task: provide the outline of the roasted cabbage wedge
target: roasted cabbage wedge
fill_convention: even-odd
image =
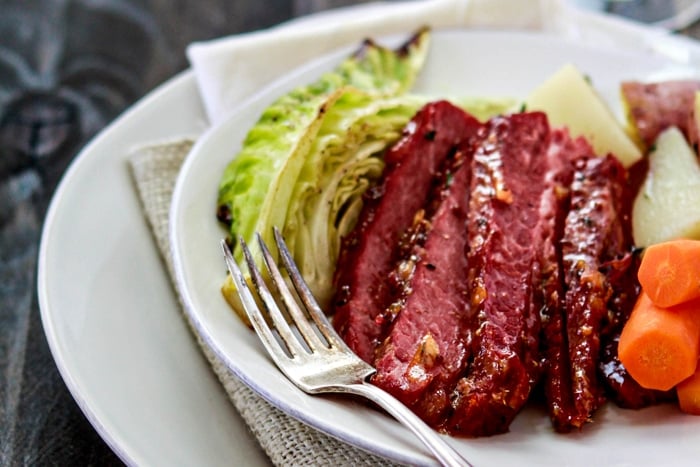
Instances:
[[[427,54],[429,43],[429,30],[423,29],[397,50],[382,47],[371,41],[366,41],[357,53],[346,59],[332,71],[323,75],[314,83],[295,89],[281,97],[265,110],[258,121],[247,135],[239,152],[225,170],[220,183],[217,214],[220,220],[228,224],[232,240],[241,237],[250,241],[254,232],[262,232],[268,244],[272,244],[271,226],[284,226],[290,196],[306,155],[331,106],[343,93],[346,86],[362,90],[378,98],[403,94],[412,86]],[[236,248],[234,253],[240,261],[240,249]]]
[[[342,239],[354,226],[362,207],[362,197],[366,189],[378,181],[384,168],[383,154],[401,135],[403,128],[419,109],[434,97],[407,94],[425,60],[429,39],[427,30],[422,30],[398,50],[389,50],[367,41],[360,52],[347,59],[335,70],[321,77],[318,82],[299,88],[280,98],[268,108],[248,134],[239,153],[227,167],[220,183],[217,215],[229,228],[231,242],[239,261],[241,253],[236,244],[241,237],[247,242],[258,264],[262,261],[253,233],[260,232],[268,245],[274,245],[272,226],[280,228],[302,274],[322,306],[326,308],[333,293],[333,275]],[[482,120],[511,109],[517,104],[511,99],[478,99],[460,98],[453,101]],[[223,293],[236,311],[244,318],[231,277],[224,282]]]
[[[250,244],[257,262],[261,262],[261,255],[253,238],[254,232],[260,232],[268,245],[274,245],[271,235],[273,226],[284,228],[294,187],[318,133],[328,117],[335,102],[352,89],[378,99],[401,95],[411,88],[426,58],[430,40],[429,29],[423,28],[396,50],[383,47],[370,40],[365,41],[360,49],[341,63],[333,70],[323,75],[315,82],[295,89],[278,99],[266,109],[246,137],[240,151],[226,168],[220,182],[217,206],[217,217],[227,225],[237,259],[241,260],[241,250],[235,245],[241,237]],[[224,288],[224,293],[236,310],[241,311],[228,278]]]

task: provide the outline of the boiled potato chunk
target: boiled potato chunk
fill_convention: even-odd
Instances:
[[[566,65],[533,91],[526,100],[526,110],[538,110],[546,112],[552,126],[567,126],[572,136],[585,136],[598,155],[602,156],[613,153],[625,167],[629,167],[642,157],[641,151],[627,134],[606,104],[578,69],[572,65]]]
[[[677,238],[689,238],[700,239],[700,168],[696,157],[682,133],[673,126],[661,133],[656,142],[655,149],[649,154],[649,172],[634,202],[632,214],[633,233],[635,244],[639,246],[645,246]]]

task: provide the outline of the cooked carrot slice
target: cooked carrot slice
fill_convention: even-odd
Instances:
[[[662,243],[652,245],[646,248],[639,268],[638,277],[642,287],[653,303],[661,307],[670,307],[693,299],[700,298],[700,240],[678,239]]]
[[[685,380],[678,384],[676,389],[680,407],[683,412],[695,415],[700,415],[700,371],[696,371],[694,374]]]
[[[652,302],[646,293],[642,292],[620,336],[618,351],[618,357],[629,373],[640,385],[649,389],[668,390],[695,373],[700,347],[700,301],[688,302],[670,309],[659,307]]]

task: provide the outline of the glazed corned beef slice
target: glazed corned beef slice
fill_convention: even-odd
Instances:
[[[467,296],[468,292],[465,278],[467,273],[466,237],[472,149],[469,144],[454,158],[459,166],[447,177],[449,188],[431,219],[427,230],[425,241],[416,245],[408,262],[413,264],[400,267],[405,270],[413,266],[413,272],[406,280],[405,290],[410,292],[402,298],[397,317],[391,327],[390,333],[378,350],[375,365],[378,371],[372,382],[394,395],[430,425],[438,426],[450,404],[450,395],[467,364],[470,337]]]
[[[572,398],[566,330],[566,319],[564,315],[564,280],[562,272],[560,241],[563,235],[564,225],[570,202],[570,190],[576,161],[593,156],[593,150],[586,140],[582,138],[571,139],[567,129],[556,129],[552,131],[550,145],[546,154],[547,170],[545,180],[545,190],[540,207],[540,214],[544,221],[542,230],[543,240],[540,258],[541,289],[538,294],[541,323],[542,376],[545,399],[551,421],[556,430],[562,432],[570,431],[573,402]]]
[[[591,420],[591,416],[604,401],[604,388],[598,374],[601,349],[600,336],[608,318],[609,302],[614,294],[610,279],[605,273],[603,265],[623,256],[628,252],[627,235],[624,228],[625,222],[622,217],[623,195],[626,171],[615,157],[609,155],[578,161],[571,190],[571,207],[566,219],[564,234],[562,241],[562,255],[566,286],[565,307],[573,409],[570,423],[574,427],[579,427]]]
[[[620,407],[639,408],[669,399],[669,394],[642,388],[629,376],[617,358],[617,340],[639,293],[639,286],[636,279],[637,259],[633,254],[629,213],[634,191],[627,182],[625,169],[611,156],[598,159],[584,139],[565,140],[560,146],[557,172],[560,209],[557,215],[555,239],[556,249],[546,240],[543,258],[553,258],[556,254],[557,262],[547,261],[543,263],[542,352],[544,393],[551,421],[557,432],[568,432],[584,425],[604,400],[603,388],[608,387],[606,392]],[[558,138],[553,136],[552,152]],[[565,226],[560,225],[563,213]]]
[[[384,313],[396,293],[386,279],[399,259],[399,241],[404,232],[411,226],[415,215],[423,206],[431,190],[437,173],[448,158],[453,156],[457,148],[475,134],[482,125],[477,120],[445,100],[424,106],[405,128],[402,138],[385,155],[386,166],[381,184],[370,190],[365,199],[365,205],[353,233],[345,240],[337,266],[335,282],[337,291],[333,301],[334,326],[349,347],[365,361],[373,363],[376,348],[384,338],[389,324]]]
[[[440,428],[452,434],[468,436],[484,436],[505,432],[515,416],[525,403],[539,376],[539,313],[536,296],[539,285],[539,258],[546,221],[540,215],[547,165],[545,156],[550,143],[550,129],[544,113],[534,112],[495,118],[488,123],[486,135],[473,156],[471,191],[468,219],[468,281],[472,338],[469,344],[470,361],[465,376],[459,379],[452,395],[452,408]]]

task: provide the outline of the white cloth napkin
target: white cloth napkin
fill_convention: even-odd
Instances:
[[[675,60],[685,63],[700,63],[700,55],[671,45],[684,39],[673,36],[661,29],[653,31],[629,21],[595,12],[578,10],[569,0],[417,0],[411,1],[373,3],[333,10],[291,21],[269,29],[189,45],[187,55],[192,66],[210,123],[217,124],[240,103],[273,81],[303,63],[344,46],[359,44],[362,39],[396,34],[406,35],[425,24],[435,28],[463,28],[524,29],[542,31],[589,44],[669,55]]]
[[[540,0],[421,0],[423,1],[373,3],[333,10],[292,21],[270,29],[192,45],[186,51],[196,75],[206,111],[212,123],[216,123],[240,102],[270,82],[303,63],[343,46],[358,44],[366,37],[376,37],[399,33],[406,35],[426,24],[435,28],[466,26],[495,26],[525,28],[537,28],[540,24],[542,5]]]

